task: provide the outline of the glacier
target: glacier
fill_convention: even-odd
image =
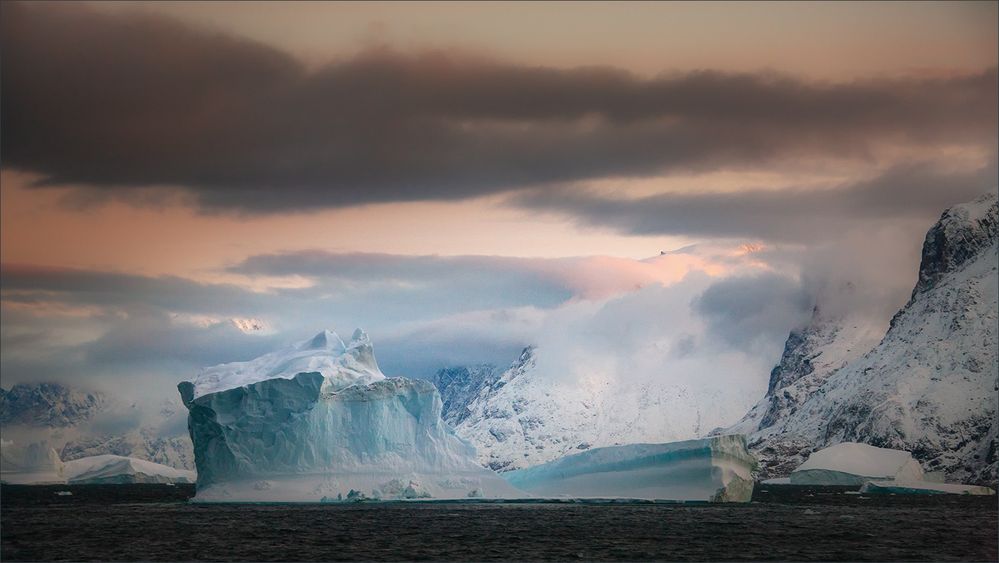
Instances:
[[[740,435],[726,435],[702,439],[656,444],[633,444],[596,448],[536,466],[504,473],[503,477],[516,487],[541,497],[602,498],[622,498],[681,501],[748,502],[751,498],[754,484],[752,474],[757,462],[747,449],[745,437]]]
[[[183,403],[189,410],[188,421],[198,475],[196,501],[250,502],[261,501],[304,502],[374,499],[520,498],[526,495],[475,461],[475,449],[441,420],[442,399],[430,381],[384,377],[377,364],[369,337],[359,328],[347,345],[333,331],[325,331],[308,340],[246,362],[237,362],[206,368],[192,381],[178,384]]]
[[[845,442],[814,452],[804,463],[790,474],[790,483],[796,485],[851,485],[861,486],[872,480],[922,481],[923,471],[920,465],[909,452],[876,447],[860,443]]]
[[[164,465],[134,458],[109,454],[81,458],[64,463],[63,473],[68,484],[120,484],[143,483],[195,483],[197,474],[193,471],[178,469]]]

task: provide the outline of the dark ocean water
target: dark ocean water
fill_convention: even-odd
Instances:
[[[748,560],[997,561],[997,497],[847,495],[841,489],[758,486],[752,503],[720,505],[618,503],[612,504],[548,503],[399,503],[331,505],[205,505],[188,503],[193,487],[152,485],[98,486],[4,487],[0,491],[0,560],[230,561],[451,560],[469,561]],[[55,496],[57,490],[71,490],[72,496]]]

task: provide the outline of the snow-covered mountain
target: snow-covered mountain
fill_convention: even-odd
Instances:
[[[811,444],[799,435],[775,435],[767,440],[760,440],[768,429],[779,427],[784,420],[796,412],[834,373],[871,350],[880,340],[884,333],[884,325],[872,324],[867,317],[855,314],[827,314],[816,305],[807,326],[790,331],[780,360],[771,372],[767,393],[738,423],[728,428],[714,431],[719,434],[735,433],[748,435],[750,446],[760,463],[759,469],[761,478],[787,475],[807,458]]]
[[[5,439],[12,439],[21,444],[45,444],[45,448],[55,448],[59,456],[64,461],[105,454],[127,456],[184,469],[194,469],[193,450],[185,428],[175,423],[181,404],[172,398],[141,407],[99,391],[76,389],[63,384],[42,382],[30,384],[16,384],[9,391],[0,389],[0,431]],[[127,429],[125,424],[104,424],[108,421],[135,420],[135,426]]]
[[[443,395],[463,398],[453,402],[445,417],[455,428],[458,435],[475,445],[479,462],[497,471],[509,471],[541,464],[569,454],[595,447],[644,442],[651,443],[673,442],[702,436],[708,430],[731,420],[733,398],[720,389],[693,386],[652,379],[621,385],[616,378],[595,373],[572,381],[540,374],[537,368],[537,357],[544,351],[529,346],[514,363],[497,377],[478,378],[474,384],[461,377],[450,379],[446,373],[439,373],[436,379]],[[461,393],[452,393],[451,385],[460,385]]]
[[[881,447],[911,451],[927,471],[943,471],[949,480],[996,483],[996,417],[999,364],[997,360],[997,291],[997,250],[997,195],[988,193],[972,202],[948,209],[926,235],[917,283],[907,304],[892,318],[887,332],[865,355],[861,352],[870,341],[870,336],[851,329],[848,319],[827,319],[817,312],[810,327],[790,334],[780,363],[774,369],[766,396],[738,424],[723,431],[748,433],[750,446],[762,460],[764,477],[785,476],[813,451],[839,442],[854,441]]]
[[[497,366],[490,364],[479,364],[477,365],[441,368],[435,375],[433,382],[440,392],[442,400],[442,416],[445,421],[453,426],[457,426],[471,414],[467,407],[479,394],[483,388],[488,388],[494,385],[504,373]]]
[[[246,362],[229,363],[205,369],[192,381],[177,386],[189,411],[189,425],[198,473],[198,501],[313,501],[373,498],[420,498],[515,497],[523,494],[474,461],[472,446],[458,438],[441,418],[441,398],[430,381],[384,377],[377,364],[370,339],[359,329],[347,345],[334,333],[326,330],[311,339]]]
[[[108,399],[103,393],[79,391],[57,383],[39,383],[35,384],[16,384],[8,391],[0,389],[0,424],[7,425],[19,424],[42,427],[59,428],[75,426],[88,420],[108,404]]]

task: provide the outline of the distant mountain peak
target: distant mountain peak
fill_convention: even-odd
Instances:
[[[971,202],[953,206],[944,212],[937,223],[927,232],[923,246],[918,282],[913,291],[913,296],[932,288],[946,274],[952,272],[995,242],[999,228],[999,208],[996,193],[987,193]]]
[[[95,391],[89,392],[71,388],[58,383],[41,382],[29,384],[21,383],[15,385],[8,391],[0,390],[0,424],[25,424],[30,426],[59,428],[76,425],[91,418],[105,407],[109,401],[105,395]]]

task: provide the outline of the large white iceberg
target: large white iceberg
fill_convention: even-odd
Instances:
[[[744,435],[727,435],[694,440],[659,444],[635,444],[596,448],[540,465],[502,474],[513,485],[539,497],[622,498],[686,501],[746,502],[751,499],[753,488],[752,472],[757,461],[747,449]]]
[[[120,484],[143,483],[194,483],[196,479],[196,472],[179,469],[148,461],[134,458],[108,454],[81,458],[65,462],[63,471],[67,484]]]
[[[63,465],[57,452],[45,442],[37,442],[25,445],[16,444],[10,440],[0,440],[0,482],[11,484],[50,484],[65,483]]]
[[[909,452],[875,447],[867,444],[848,442],[844,442],[815,452],[800,466],[790,474],[790,483],[797,485],[833,485],[862,486],[865,482],[875,480],[922,481],[923,471],[920,465]]]
[[[189,426],[198,474],[196,501],[281,501],[314,502],[326,500],[495,497],[508,498],[525,496],[493,472],[476,464],[473,446],[462,440],[441,420],[441,398],[429,381],[386,377],[379,371],[368,336],[359,329],[346,346],[334,332],[326,331],[309,340],[248,362],[230,363],[206,369],[192,382],[182,382],[178,387],[189,412]]]

